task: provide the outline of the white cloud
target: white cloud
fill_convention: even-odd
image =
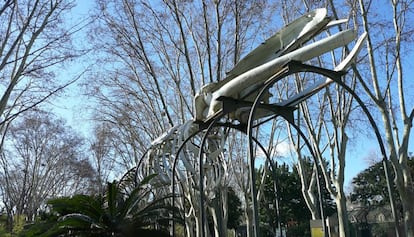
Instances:
[[[270,155],[270,157],[289,157],[291,156],[291,152],[294,150],[292,145],[287,141],[283,141],[275,145],[274,149]],[[265,155],[261,149],[257,149],[256,154],[256,158],[263,159],[265,159]]]
[[[275,148],[275,155],[278,156],[287,157],[285,156],[290,156],[291,152],[293,149],[292,145],[289,142],[285,141],[281,141],[283,142],[278,143]]]

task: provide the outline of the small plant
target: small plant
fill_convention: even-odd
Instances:
[[[146,236],[168,236],[164,230],[168,222],[171,218],[172,207],[167,204],[167,199],[171,197],[170,195],[159,198],[155,198],[151,193],[147,185],[154,176],[152,175],[143,180],[140,185],[127,194],[122,192],[122,188],[115,181],[107,184],[107,188],[104,195],[93,196],[79,195],[54,199],[48,202],[51,209],[51,215],[39,221],[31,226],[21,235],[26,237],[33,236],[49,237],[56,236],[102,237],[109,236],[113,237]]]

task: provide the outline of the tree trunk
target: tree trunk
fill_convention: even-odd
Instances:
[[[413,203],[414,191],[411,182],[406,182],[412,178],[407,176],[407,172],[402,172],[404,177],[400,180],[404,180],[402,185],[397,185],[397,187],[402,186],[402,188],[398,188],[398,190],[400,194],[401,204],[402,204],[403,214],[404,228],[406,236],[414,236],[414,201]]]
[[[214,228],[214,236],[226,236],[226,224],[223,218],[223,214],[222,205],[227,203],[222,203],[220,202],[221,198],[221,194],[217,193],[215,198],[212,201],[211,205],[213,206],[209,207],[211,215],[212,215]]]
[[[245,213],[246,227],[247,237],[253,237],[253,224],[254,224],[252,220],[253,220],[253,212],[251,208],[247,206],[249,206],[249,204],[246,204]]]
[[[336,202],[338,218],[339,237],[346,237],[350,236],[349,228],[348,223],[348,218],[346,206],[346,198],[344,193],[342,189],[338,194],[335,200]]]
[[[413,216],[414,210],[414,203],[412,198],[402,201],[404,221],[404,227],[406,235],[407,236],[414,236],[414,220]],[[414,197],[414,193],[412,192],[408,195],[411,195],[411,197]]]
[[[407,41],[403,38],[411,38],[411,36],[402,36],[413,30],[405,23],[409,3],[405,1],[391,1],[392,13],[380,21],[385,27],[389,26],[384,21],[392,19],[392,23],[394,28],[394,45],[390,47],[389,43],[385,43],[389,38],[384,39],[384,42],[380,42],[378,46],[393,56],[384,55],[387,64],[381,66],[381,70],[376,61],[380,61],[375,57],[382,52],[374,43],[378,36],[373,33],[379,25],[370,21],[375,21],[374,14],[371,14],[368,2],[360,0],[359,3],[364,31],[368,32],[367,49],[368,54],[372,88],[364,86],[366,93],[373,101],[382,117],[382,124],[385,130],[385,142],[387,143],[389,154],[384,154],[392,163],[395,173],[395,181],[402,204],[405,236],[414,236],[414,207],[412,200],[414,196],[412,176],[407,166],[408,152],[408,141],[413,119],[413,111],[407,112],[405,97],[406,93],[404,83],[406,82],[402,65],[402,58],[405,54],[402,45],[405,41],[406,45],[411,45],[411,41]],[[386,72],[385,78],[388,85],[398,85],[394,88],[388,88],[384,91],[381,90],[380,83],[384,77],[379,78],[378,71]],[[394,90],[399,92],[397,96],[389,94]],[[404,124],[404,128],[399,131],[399,124]],[[398,111],[401,113],[399,117],[393,113]],[[360,79],[361,83],[365,83],[362,77]],[[398,103],[398,107],[393,106]],[[396,71],[396,73],[389,73]],[[390,30],[383,28],[387,31]]]

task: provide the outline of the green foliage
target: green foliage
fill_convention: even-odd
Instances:
[[[241,207],[242,205],[240,200],[233,188],[229,187],[228,192],[228,217],[227,228],[231,229],[235,229],[240,225],[242,214],[243,216],[243,210]]]
[[[9,232],[8,229],[8,225],[7,216],[5,215],[0,215],[0,236],[7,236],[5,235]]]
[[[277,166],[273,174],[272,170],[268,170],[268,174],[265,179],[265,184],[263,192],[264,197],[260,204],[261,221],[270,229],[273,230],[278,226],[278,222],[281,222],[282,226],[286,226],[288,222],[296,221],[308,221],[310,217],[310,214],[302,197],[300,181],[294,173],[290,171],[288,165],[285,164]],[[278,204],[280,216],[277,215],[277,206]]]
[[[26,225],[24,229],[20,234],[19,236],[24,237],[38,237],[53,236],[57,236],[60,234],[64,234],[64,231],[58,228],[57,227],[56,223],[58,222],[58,216],[57,216],[53,214],[46,213],[42,213],[37,219],[34,223]]]
[[[358,174],[358,175],[352,179],[353,188],[350,194],[350,201],[360,206],[361,210],[358,216],[359,221],[363,224],[369,225],[371,233],[376,236],[388,236],[388,233],[392,233],[395,231],[393,226],[389,226],[390,223],[373,223],[372,217],[374,212],[379,211],[385,213],[390,204],[390,199],[384,166],[384,162],[380,161],[372,165]],[[397,190],[396,184],[394,183],[395,175],[394,170],[389,164],[388,174],[392,196],[397,210],[397,214],[402,218],[403,213],[401,212],[402,208],[401,200]],[[407,161],[408,170],[414,171],[414,161],[412,156]],[[387,214],[391,216],[391,213]]]
[[[366,207],[371,206],[378,206],[384,205],[389,203],[389,198],[387,186],[387,182],[385,176],[383,162],[378,162],[363,171],[356,176],[352,181],[353,186],[353,190],[350,196],[351,202],[359,203]],[[397,194],[396,189],[394,184],[392,187],[393,193]],[[394,196],[397,198],[397,195]]]
[[[390,204],[389,195],[387,184],[387,181],[385,175],[383,161],[374,164],[358,174],[352,181],[353,189],[350,195],[351,202],[361,204],[366,207],[381,206]],[[399,197],[394,181],[394,172],[391,166],[389,172],[389,176],[391,187],[391,192],[393,196],[397,203],[400,203]],[[410,158],[407,163],[410,170],[414,170],[414,159]],[[410,173],[414,174],[414,172]]]
[[[271,232],[278,226],[278,221],[281,222],[282,227],[287,227],[287,232],[291,234],[289,236],[307,236],[303,234],[309,231],[309,221],[311,218],[311,214],[302,195],[300,178],[296,169],[291,169],[286,163],[281,165],[275,165],[275,172],[273,173],[271,169],[267,171],[269,173],[265,178],[265,185],[263,191],[264,196],[260,204],[260,216],[262,224],[265,227]],[[334,204],[332,199],[327,191],[323,188],[323,198],[325,215],[329,215],[335,212]],[[279,211],[280,215],[278,220],[276,205],[276,200],[278,201]],[[261,177],[263,170],[260,170],[257,177]],[[301,233],[300,235],[296,234]]]
[[[23,229],[25,222],[26,216],[24,215],[19,215],[15,216],[11,224],[6,215],[0,215],[0,236],[5,237],[9,237],[18,235]]]
[[[324,216],[327,217],[331,216],[336,213],[336,205],[331,195],[327,189],[326,186],[326,181],[324,177],[323,176],[322,171],[320,167],[318,167],[319,181],[321,192],[323,209],[324,213]],[[314,160],[313,158],[308,156],[303,158],[303,165],[304,165],[303,169],[305,170],[305,174],[307,177],[311,177],[314,171]],[[299,174],[297,169],[293,169],[292,171],[293,175],[297,177],[300,180]],[[314,192],[315,198],[316,196],[319,200],[319,194],[316,187]],[[329,174],[331,172],[329,168],[328,169]],[[319,211],[319,206],[318,209]]]
[[[57,236],[86,236],[91,237],[95,236],[99,237],[112,236],[126,237],[133,236],[147,236],[156,234],[158,236],[168,236],[162,229],[171,217],[170,214],[173,208],[167,205],[166,200],[172,196],[166,196],[156,199],[151,193],[149,189],[145,187],[153,177],[149,177],[141,182],[140,186],[134,189],[128,194],[121,192],[121,189],[117,182],[108,183],[105,195],[92,196],[82,195],[78,195],[71,197],[64,197],[51,200],[47,203],[50,207],[51,211],[50,215],[46,215],[28,228],[21,236],[27,237],[32,236],[48,237]],[[149,227],[157,226],[162,230],[154,230]]]

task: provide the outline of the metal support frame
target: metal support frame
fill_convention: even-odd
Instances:
[[[282,106],[275,104],[265,104],[259,103],[262,96],[270,87],[283,78],[295,73],[308,71],[307,65],[305,65],[295,61],[291,61],[284,66],[279,72],[270,78],[260,86],[260,92],[256,97],[256,99],[252,102],[225,97],[218,98],[219,101],[222,101],[222,110],[210,118],[209,118],[204,121],[197,121],[199,125],[199,131],[195,133],[187,139],[177,151],[173,165],[173,177],[172,181],[173,191],[174,195],[175,180],[175,171],[176,165],[179,155],[185,144],[187,142],[198,133],[205,130],[200,147],[199,156],[199,167],[200,171],[199,178],[200,200],[200,210],[202,230],[201,236],[205,237],[205,231],[204,227],[205,217],[204,199],[203,168],[203,161],[202,157],[203,153],[203,147],[209,133],[214,126],[223,125],[218,123],[224,116],[242,107],[251,107],[246,132],[248,137],[249,161],[249,176],[251,187],[253,206],[253,212],[254,234],[255,237],[259,237],[259,227],[257,201],[257,193],[255,183],[254,160],[253,141],[259,142],[252,137],[252,129],[258,126],[253,126],[254,114],[257,108],[265,109],[274,113],[271,119],[281,116],[294,126],[293,116],[293,112],[297,108],[289,106]],[[329,77],[339,77],[343,75],[343,72],[337,72],[321,68],[317,68],[318,73]],[[313,157],[316,158],[306,137],[296,125],[294,127],[305,141]],[[318,191],[320,202],[320,208],[321,216],[323,216],[323,209],[322,205],[320,185],[318,185]],[[267,159],[270,159],[269,155],[265,152]],[[244,128],[244,125],[239,125],[239,128]],[[325,228],[325,223],[323,222],[324,230]],[[174,196],[173,194],[173,205],[174,203]],[[174,223],[172,228],[174,232]]]
[[[392,195],[391,190],[391,186],[389,182],[388,174],[387,157],[384,144],[381,137],[379,130],[373,118],[368,109],[357,94],[349,86],[342,82],[341,78],[346,72],[338,72],[326,69],[305,64],[298,62],[292,61],[287,64],[288,70],[280,75],[275,75],[273,78],[269,79],[265,86],[263,86],[254,103],[250,112],[249,118],[248,131],[249,139],[252,133],[252,128],[255,110],[257,108],[261,98],[266,90],[267,90],[274,84],[283,77],[296,73],[301,72],[310,72],[319,74],[330,78],[337,84],[343,88],[355,98],[358,103],[361,107],[366,115],[373,129],[377,139],[383,158],[388,189],[392,212],[393,212],[395,227],[396,235],[399,236],[398,227],[398,218],[395,209],[395,204]],[[255,232],[256,236],[259,236],[258,227]],[[250,153],[252,157],[249,159],[253,159],[253,155],[252,150]],[[257,224],[257,217],[255,223]],[[324,225],[325,231],[326,229]]]
[[[298,126],[294,124],[293,115],[293,111],[297,109],[289,105],[281,106],[277,104],[264,104],[260,102],[264,94],[276,83],[285,77],[300,72],[309,72],[319,74],[329,78],[348,92],[354,97],[365,113],[374,131],[378,141],[383,158],[387,179],[388,191],[390,196],[391,206],[393,212],[396,228],[398,228],[398,222],[395,210],[395,205],[391,193],[391,189],[388,177],[388,171],[386,151],[378,129],[372,116],[358,95],[340,79],[346,73],[341,71],[334,71],[301,63],[302,62],[290,61],[276,74],[258,87],[260,91],[253,102],[226,97],[221,97],[217,99],[222,102],[222,110],[217,113],[213,116],[203,121],[196,121],[199,125],[199,130],[186,139],[176,152],[172,169],[172,189],[173,193],[172,200],[174,206],[175,202],[175,171],[179,155],[186,143],[200,132],[204,131],[198,156],[199,160],[199,173],[200,205],[200,210],[202,230],[201,237],[205,237],[205,229],[204,186],[203,180],[204,176],[203,167],[203,148],[209,134],[213,127],[220,126],[234,128],[247,134],[249,142],[248,141],[249,176],[251,187],[251,191],[253,206],[253,224],[255,237],[259,237],[259,227],[257,197],[257,192],[255,182],[255,175],[254,168],[255,158],[254,154],[253,141],[260,146],[266,155],[266,159],[270,159],[269,155],[264,148],[253,136],[253,128],[257,127],[264,123],[277,117],[281,116],[292,125],[304,141],[314,159],[315,164],[318,165],[317,160],[312,148],[311,144]],[[220,123],[220,120],[226,115],[243,107],[251,107],[247,124],[242,124]],[[258,108],[265,109],[274,113],[271,117],[254,125],[255,113]],[[321,218],[323,219],[323,227],[326,235],[326,226],[324,216],[321,190],[318,176],[318,192]],[[174,221],[171,228],[174,235]],[[302,99],[304,100],[313,95],[313,93]],[[396,230],[397,235],[398,237],[398,230]]]
[[[395,227],[396,236],[399,237],[398,222],[398,218],[395,206],[395,201],[392,196],[392,192],[391,185],[389,181],[389,169],[387,156],[385,146],[383,141],[378,127],[373,117],[369,111],[367,107],[363,102],[361,98],[357,95],[355,91],[343,82],[340,77],[330,77],[336,84],[343,88],[349,93],[350,93],[360,106],[367,117],[374,131],[382,155],[382,159],[384,167],[384,173],[386,177],[389,196],[391,208],[393,214]],[[320,72],[320,68],[310,65],[302,64],[307,72],[313,72],[323,74],[318,72]]]
[[[301,72],[305,72],[310,71],[308,65],[303,64],[295,61],[292,61],[285,65],[281,72],[268,79],[261,89],[254,102],[250,111],[247,128],[247,132],[249,139],[249,152],[250,168],[250,176],[251,180],[255,180],[254,165],[254,156],[253,147],[251,141],[253,131],[253,127],[254,116],[256,111],[259,106],[261,99],[265,92],[269,90],[273,85],[283,78],[296,73]],[[257,204],[255,183],[251,182],[252,198],[253,202],[254,222],[254,236],[257,237],[259,236],[259,226]],[[343,74],[343,72],[337,72],[329,70],[322,68],[312,67],[314,70],[314,72],[331,78],[340,78]],[[294,124],[293,116],[285,117],[285,118],[290,124]],[[321,207],[321,215],[323,215],[322,203],[320,203]],[[277,114],[272,118],[274,118],[280,115],[283,117],[283,114]],[[325,224],[323,219],[323,224],[325,231],[326,229]],[[321,197],[321,193],[319,193],[320,199]],[[296,129],[299,131],[301,129]],[[303,139],[305,137],[302,135]],[[314,154],[313,155],[316,162]]]
[[[198,155],[200,164],[199,165],[201,171],[202,171],[203,161],[202,157],[203,151],[202,153],[201,147],[203,147],[207,137],[209,131],[214,127],[224,127],[234,129],[246,134],[246,126],[243,124],[222,123],[218,122],[221,117],[215,119],[213,123],[212,121],[206,129],[204,126],[202,126],[206,124],[201,125],[201,129],[200,129],[189,136],[181,145],[178,149],[174,157],[172,169],[173,173],[171,183],[173,196],[172,194],[172,205],[174,205],[176,196],[175,193],[175,188],[176,184],[175,179],[175,172],[179,156],[186,144],[188,142],[198,134],[203,131],[205,131],[203,138],[202,144],[200,146],[200,151]],[[202,236],[205,236],[204,222],[205,220],[204,195],[204,188],[203,179],[204,173],[200,172],[199,178],[200,194],[200,205],[201,209],[200,209],[202,224],[203,225],[202,230]],[[266,156],[266,159],[270,160],[270,156],[262,144],[256,139],[252,138]],[[175,223],[173,219],[172,223],[171,236],[174,236],[175,230]]]

